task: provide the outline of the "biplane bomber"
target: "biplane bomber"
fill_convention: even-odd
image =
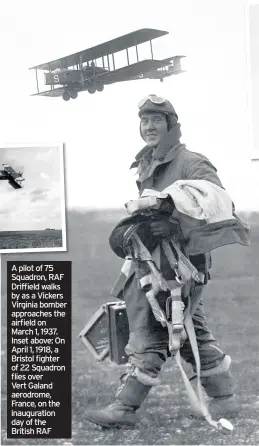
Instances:
[[[184,72],[181,68],[181,58],[186,56],[175,56],[161,60],[154,59],[153,55],[152,40],[167,34],[169,32],[155,29],[141,29],[136,31],[65,57],[35,66],[30,68],[35,70],[36,75],[37,91],[34,95],[54,97],[61,97],[66,101],[77,98],[79,92],[83,91],[87,91],[91,94],[103,91],[105,85],[127,81],[145,79],[158,79],[162,82],[166,77]],[[138,46],[146,42],[150,42],[150,59],[139,60]],[[128,64],[116,70],[114,54],[125,50]],[[39,91],[38,70],[44,71],[45,85],[50,86],[50,89],[46,91]],[[133,47],[136,49],[136,56],[137,62],[130,64],[129,49]]]
[[[22,172],[16,172],[10,165],[6,164],[2,164],[4,169],[2,170],[0,170],[0,180],[8,180],[8,183],[15,189],[23,188],[22,187],[22,182],[26,179],[22,178]]]

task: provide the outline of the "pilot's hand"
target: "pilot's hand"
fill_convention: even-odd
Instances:
[[[153,235],[156,236],[160,236],[167,237],[171,236],[174,232],[176,228],[175,223],[172,222],[168,219],[171,217],[167,216],[169,217],[164,217],[160,219],[153,220],[150,224],[150,229]]]

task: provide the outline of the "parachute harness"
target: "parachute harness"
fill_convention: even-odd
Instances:
[[[190,403],[194,411],[198,416],[202,415],[211,426],[220,430],[230,424],[227,420],[221,419],[217,422],[212,419],[206,404],[203,393],[200,377],[200,369],[201,369],[199,352],[192,317],[200,301],[201,294],[199,294],[191,301],[189,295],[186,308],[182,300],[182,288],[192,280],[199,284],[204,284],[204,274],[197,271],[197,270],[172,240],[162,240],[162,248],[166,256],[171,267],[175,273],[175,280],[172,287],[169,286],[148,250],[137,233],[137,225],[134,225],[125,236],[125,250],[128,254],[126,258],[131,260],[135,263],[136,271],[136,276],[139,280],[140,287],[144,291],[156,320],[160,322],[163,327],[167,327],[169,336],[169,349],[172,357],[174,357],[179,368],[186,388]],[[181,364],[180,348],[188,337],[194,357],[196,368],[197,380],[196,393],[193,388]],[[164,312],[156,299],[156,295],[162,291],[167,292],[166,311]]]

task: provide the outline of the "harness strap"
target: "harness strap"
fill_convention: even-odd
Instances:
[[[167,241],[169,240],[162,240],[162,247],[165,254],[172,269],[175,271],[178,283],[180,279],[181,284],[187,283],[191,278],[195,280],[195,282],[200,283],[204,283],[204,279],[205,277],[203,273],[199,272],[193,265],[187,257],[181,251],[173,240]]]
[[[167,300],[166,305],[166,315],[160,307],[155,296],[160,291],[169,291],[169,287],[162,274],[157,268],[150,253],[143,243],[138,235],[135,232],[131,237],[133,244],[133,259],[136,261],[146,261],[149,267],[150,273],[139,279],[141,288],[146,292],[146,296],[152,309],[154,316],[164,327],[167,326],[169,337],[169,348],[175,358],[183,379],[190,402],[193,409],[196,413],[203,416],[212,427],[219,429],[222,427],[221,420],[217,422],[213,420],[208,410],[203,394],[200,377],[201,375],[201,368],[199,352],[192,317],[199,303],[201,295],[201,287],[195,298],[194,303],[191,310],[191,304],[190,295],[188,298],[188,304],[184,311],[184,305],[181,298],[182,288],[186,283],[192,279],[201,284],[204,282],[204,275],[199,274],[196,269],[173,242],[162,240],[162,246],[170,264],[176,275],[176,287],[170,290],[170,295]],[[197,394],[194,390],[181,364],[180,352],[181,342],[183,338],[184,326],[187,333],[195,361],[197,378]],[[169,320],[169,307],[171,301],[171,323]]]
[[[218,423],[213,420],[209,412],[205,401],[200,378],[200,372],[201,368],[199,352],[194,328],[191,314],[190,313],[190,298],[188,298],[188,305],[185,312],[185,326],[191,346],[193,354],[195,359],[197,378],[197,395],[194,391],[186,375],[185,375],[189,384],[186,387],[189,397],[191,404],[193,404],[195,410],[200,414],[204,416],[208,423],[214,427],[218,428]],[[176,360],[182,373],[180,362],[180,354],[178,350],[178,357]],[[185,373],[183,370],[182,377]],[[185,385],[187,384],[184,378]],[[189,391],[191,387],[192,391]]]
[[[181,298],[181,286],[177,282],[176,288],[172,289],[171,293],[166,302],[167,325],[169,337],[169,349],[174,355],[178,351],[183,343],[186,339],[186,334],[184,328],[184,305]],[[171,312],[170,309],[170,303],[171,305]]]
[[[152,279],[152,274],[149,274],[140,279],[140,284],[142,289],[145,293],[152,310],[154,316],[157,321],[160,322],[163,327],[167,327],[167,320],[166,316],[164,312],[160,307],[155,297],[155,292],[152,285],[153,280]]]

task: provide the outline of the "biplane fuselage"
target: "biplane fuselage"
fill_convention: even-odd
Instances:
[[[143,79],[159,79],[161,82],[166,77],[177,74],[182,72],[180,60],[183,56],[175,56],[161,60],[153,59],[152,39],[153,40],[169,33],[166,31],[151,29],[141,29],[139,30],[74,54],[46,63],[32,67],[36,73],[36,79],[38,92],[34,95],[56,97],[62,96],[64,100],[74,99],[78,96],[78,92],[87,90],[91,95],[97,91],[102,91],[105,85],[120,82]],[[150,42],[150,59],[139,60],[138,46],[146,42]],[[114,54],[125,50],[126,54],[127,63],[120,68],[116,68]],[[38,80],[38,70],[43,70],[45,78],[45,85],[50,86],[50,90],[40,92]],[[129,49],[135,46],[137,62],[130,63]]]
[[[0,170],[0,180],[8,180],[8,182],[14,189],[18,189],[23,187],[22,186],[21,183],[26,179],[22,178],[22,173],[20,172],[16,172],[10,165],[4,164],[3,165],[4,169],[2,170]]]
[[[93,78],[93,76],[97,76],[104,73],[110,71],[104,68],[100,67],[91,68],[93,67],[84,67],[80,70],[76,69],[77,70],[71,69],[66,69],[54,72],[45,73],[45,85],[67,85],[67,86],[75,84],[79,84],[83,82],[87,82],[89,80]]]

